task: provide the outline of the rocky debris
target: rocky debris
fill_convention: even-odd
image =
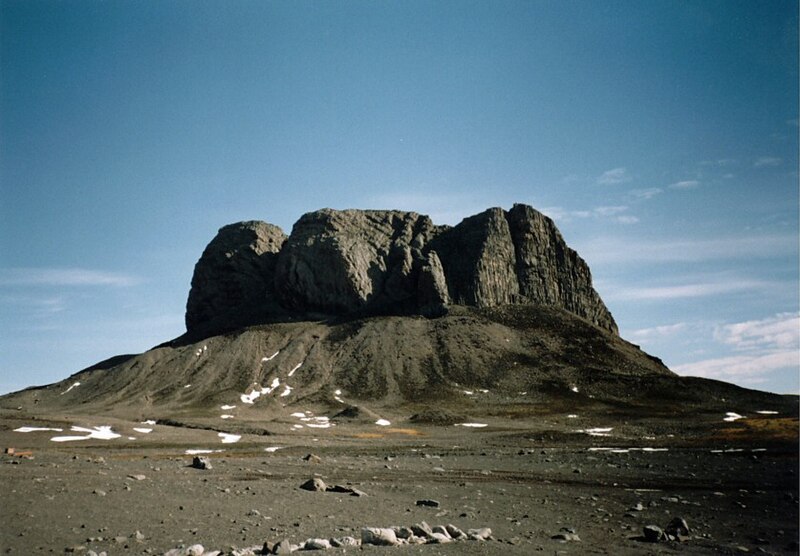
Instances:
[[[441,505],[438,501],[430,499],[422,499],[416,501],[416,505],[419,506],[424,506],[437,508]]]
[[[666,526],[663,530],[659,527],[655,525],[648,525],[643,528],[644,539],[649,542],[674,541],[682,541],[687,540],[690,530],[689,526],[685,519],[679,516],[673,518]]]
[[[329,492],[350,494],[352,496],[359,497],[366,496],[366,493],[357,489],[351,487],[340,485],[329,486],[320,477],[313,477],[302,484],[298,487],[301,489],[313,492]]]
[[[276,312],[279,308],[275,298],[274,277],[277,255],[287,238],[279,227],[260,221],[247,221],[224,226],[207,246],[195,267],[187,304],[185,320],[188,332],[213,333],[262,322],[266,315]]]
[[[328,487],[322,479],[317,477],[314,477],[301,484],[299,488],[305,490],[315,492],[323,492],[327,491]]]
[[[570,527],[562,527],[559,532],[551,537],[554,540],[558,540],[564,542],[581,542],[581,540],[574,528]]]
[[[302,459],[307,462],[312,463],[318,464],[322,461],[320,457],[312,453],[310,453],[305,456]]]
[[[211,461],[208,457],[202,456],[194,456],[192,462],[191,467],[196,469],[207,470],[212,469]]]
[[[643,532],[645,540],[649,542],[655,543],[664,540],[668,540],[663,530],[659,527],[655,525],[648,525],[643,528]]]
[[[559,307],[577,315],[606,330],[617,333],[617,324],[593,287],[588,265],[567,245],[552,220],[529,206],[517,204],[509,212],[497,207],[467,218],[454,227],[435,226],[428,216],[400,211],[324,209],[305,214],[296,222],[288,239],[279,228],[260,221],[242,222],[223,227],[205,249],[195,268],[187,306],[186,323],[188,333],[210,334],[272,320],[313,315],[398,314],[442,315],[449,304],[488,307],[509,304],[529,303]]]
[[[299,551],[307,551],[366,546],[392,546],[448,543],[462,541],[484,541],[493,540],[491,528],[470,529],[466,533],[454,525],[450,524],[431,527],[424,522],[408,527],[362,527],[360,539],[349,536],[326,539],[315,537],[296,544],[287,539],[280,540],[274,544],[268,541],[259,547],[233,548],[223,554],[234,556],[248,556],[262,554],[288,554]],[[186,548],[176,548],[166,552],[163,556],[216,556],[224,553],[219,551],[206,552],[202,545],[197,544]]]

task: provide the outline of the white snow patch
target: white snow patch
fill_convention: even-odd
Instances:
[[[80,386],[81,383],[79,382],[75,382],[66,390],[59,395],[63,395],[67,393],[77,386]]]
[[[305,417],[305,413],[299,412],[295,412],[297,413],[293,413],[289,416],[293,417],[298,418],[303,418]]]
[[[614,427],[609,427],[607,428],[599,428],[581,429],[573,431],[579,433],[583,433],[587,434],[591,436],[610,436],[610,431],[612,431]]]
[[[236,406],[234,405],[223,405],[219,407],[223,410],[230,410],[236,408]]]
[[[614,447],[591,447],[587,450],[591,452],[600,451],[612,453],[629,453],[630,451],[653,452],[664,452],[668,451],[668,448],[638,447],[630,447],[626,448]]]
[[[385,419],[378,419],[375,423],[376,425],[383,426],[387,426],[391,425],[391,422]]]
[[[235,443],[239,441],[241,437],[241,435],[232,434],[228,433],[221,432],[217,434],[221,439],[221,443]]]
[[[479,389],[480,392],[485,394],[490,392],[489,391],[488,389],[487,389]]]
[[[766,410],[760,410],[755,412],[758,414],[765,415],[776,415],[780,413],[778,411]]]
[[[457,423],[459,424],[455,424],[455,426],[459,426],[473,428],[482,428],[488,426],[487,424],[483,423]]]
[[[571,414],[567,415],[567,418],[573,419],[574,418],[578,418],[578,415],[574,414]]]
[[[291,427],[294,429],[301,429],[305,427],[301,424],[296,424]]]
[[[280,353],[280,350],[278,350],[272,355],[268,357],[263,357],[261,360],[261,362],[267,362],[271,360],[275,357]]]
[[[727,411],[726,416],[723,420],[727,422],[732,422],[745,417],[743,416],[733,412],[728,412]]]
[[[62,432],[63,429],[59,428],[37,427],[24,426],[13,430],[16,432],[20,432],[24,433],[42,431],[49,431]]]
[[[185,388],[189,388],[193,385],[189,384],[187,384],[183,387]]]
[[[285,448],[282,446],[270,446],[272,447],[268,447],[264,448],[264,451],[269,453],[273,453],[278,451],[279,450]]]
[[[143,422],[143,424],[154,425],[156,425],[156,421],[154,420],[147,420]]]
[[[301,367],[303,363],[301,362],[302,363],[298,363],[293,369],[289,371],[288,376],[288,377],[292,377],[295,372]]]
[[[574,385],[570,387],[570,390],[575,393],[578,393],[579,391],[578,387]]]
[[[268,395],[277,388],[280,384],[280,380],[276,376],[273,380],[270,387],[261,387],[257,385],[253,388],[249,394],[247,393],[241,395],[240,398],[243,403],[252,404],[254,403],[255,399],[263,395]]]
[[[84,436],[57,436],[50,439],[51,441],[58,442],[77,441],[75,440],[95,439],[108,440],[121,437],[121,435],[113,432],[110,426],[99,426],[91,428],[72,426],[70,431],[77,432],[83,432],[88,433]]]
[[[310,428],[330,428],[332,424],[328,423],[309,423],[305,426],[307,426]]]
[[[152,432],[153,428],[135,427],[134,426],[133,430],[140,433],[145,434]]]
[[[474,395],[474,392],[469,390],[463,390],[464,394],[469,395]]]
[[[281,394],[280,396],[282,397],[286,397],[290,395],[293,388],[287,385],[284,385],[285,389],[284,390]]]
[[[186,451],[185,449],[185,454],[190,455],[204,454],[213,453],[217,453],[225,451],[221,449],[214,450],[210,449],[187,449]]]
[[[223,414],[219,416],[221,417],[219,418],[224,419],[233,419],[234,417],[234,415],[228,414]]]

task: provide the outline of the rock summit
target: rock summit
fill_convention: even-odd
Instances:
[[[410,212],[387,210],[320,210],[305,214],[295,224],[288,238],[279,227],[258,220],[225,225],[208,245],[195,267],[186,312],[186,323],[188,334],[207,336],[254,324],[325,317],[389,315],[441,316],[450,305],[489,307],[512,304],[536,304],[562,308],[616,335],[617,324],[592,285],[590,268],[576,252],[569,248],[552,220],[528,205],[517,204],[509,211],[493,207],[454,226],[436,226],[428,216]]]

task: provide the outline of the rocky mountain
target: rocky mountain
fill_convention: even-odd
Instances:
[[[496,207],[466,219],[454,227],[434,225],[429,217],[412,212],[324,209],[300,217],[288,238],[277,227],[261,222],[244,222],[223,227],[211,242],[196,265],[186,312],[187,331],[194,336],[211,335],[247,325],[310,317],[357,315],[440,315],[451,305],[482,307],[531,303],[564,309],[616,334],[617,328],[613,318],[592,286],[590,268],[567,244],[551,220],[529,206],[517,204],[509,212]]]
[[[527,205],[515,205],[509,212],[493,207],[452,227],[435,225],[429,217],[412,212],[322,209],[302,216],[288,237],[277,226],[253,221],[224,226],[208,245],[196,265],[187,305],[185,334],[139,355],[114,356],[59,382],[0,397],[0,408],[124,416],[136,419],[198,419],[212,428],[225,418],[225,430],[248,431],[248,423],[287,420],[299,409],[335,413],[357,406],[364,415],[372,415],[366,404],[386,414],[405,415],[432,407],[472,413],[506,411],[529,413],[544,407],[636,407],[669,412],[679,403],[684,407],[727,407],[733,400],[786,405],[779,397],[708,380],[677,377],[661,361],[619,337],[614,320],[593,287],[588,266],[566,243],[551,220]],[[237,408],[234,415],[220,415],[220,408]]]

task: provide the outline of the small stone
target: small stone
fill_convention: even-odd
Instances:
[[[93,490],[93,494],[95,494],[99,496],[106,496],[106,492],[102,490],[98,489],[94,489],[96,490]]]
[[[653,525],[648,525],[643,528],[643,533],[646,541],[655,543],[665,539],[665,534],[660,527]]]
[[[416,536],[424,538],[430,538],[433,532],[430,526],[424,521],[423,521],[418,524],[415,524],[410,527],[412,531]]]
[[[205,551],[203,545],[199,544],[195,544],[188,547],[185,552],[186,556],[203,556]]]
[[[483,527],[485,528],[470,529],[466,532],[470,540],[478,540],[482,541],[490,539],[492,535],[491,529],[487,527]]]
[[[439,532],[433,532],[428,542],[432,544],[442,544],[454,541],[448,536]]]
[[[305,456],[302,459],[307,462],[312,463],[321,463],[322,459],[318,456],[312,453],[310,453]]]
[[[377,528],[367,527],[362,529],[361,534],[361,539],[362,545],[395,546],[400,544],[393,530],[389,528]]]
[[[290,541],[286,540],[282,540],[275,544],[273,550],[273,554],[279,555],[292,553],[294,547]]]
[[[642,503],[640,502],[630,508],[628,509],[631,511],[642,511],[645,509]]]
[[[303,545],[303,550],[324,550],[332,548],[332,546],[329,540],[320,538],[312,538],[305,541]]]
[[[146,476],[142,474],[137,474],[133,475],[128,475],[128,478],[138,481],[141,481],[146,479]]]
[[[140,542],[144,541],[146,537],[145,536],[144,534],[137,530],[136,530],[132,536],[133,539]]]
[[[447,524],[445,527],[449,535],[454,539],[458,540],[467,538],[467,535],[462,530],[455,526],[451,524]]]
[[[683,518],[679,517],[674,517],[665,528],[665,532],[669,535],[676,536],[676,537],[685,536],[689,535],[690,530],[688,524]]]
[[[192,468],[204,470],[208,470],[213,469],[209,458],[202,456],[194,456],[191,466]]]
[[[417,506],[422,506],[438,508],[441,505],[438,501],[430,499],[423,499],[415,501]]]
[[[330,543],[331,547],[337,548],[344,547],[355,547],[360,546],[360,542],[356,538],[349,536],[345,536],[347,537],[335,538],[330,539]]]
[[[324,481],[317,477],[313,478],[308,480],[302,484],[299,488],[305,490],[315,492],[325,492],[328,488]]]

